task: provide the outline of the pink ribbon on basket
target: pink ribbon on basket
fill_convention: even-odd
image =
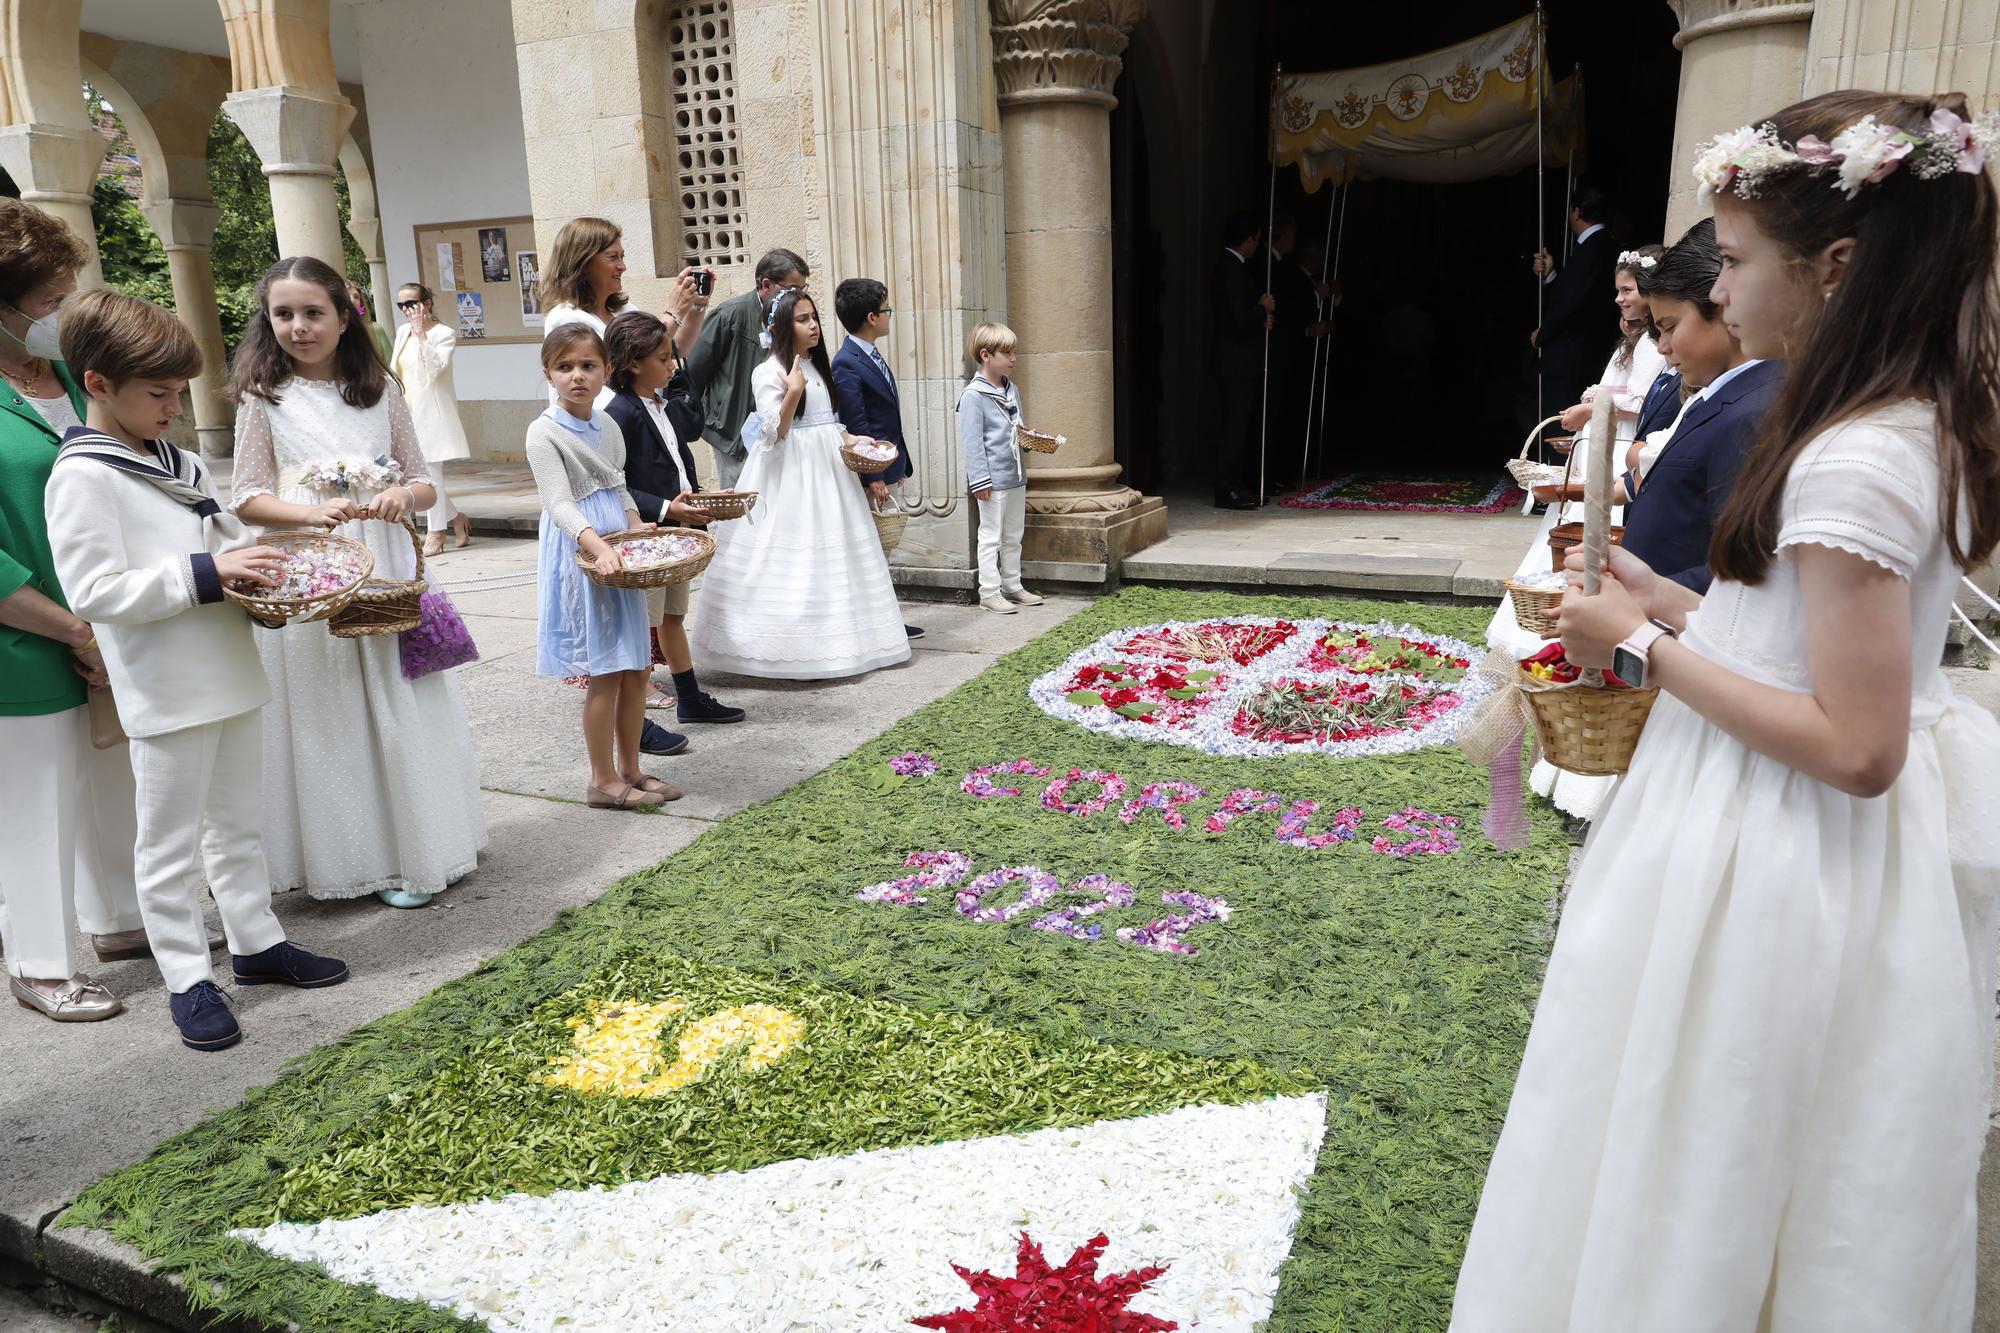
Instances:
[[[1520,749],[1525,738],[1534,740],[1531,762],[1541,757],[1539,739],[1534,731],[1529,703],[1519,684],[1519,668],[1506,653],[1487,652],[1480,660],[1475,672],[1491,684],[1491,690],[1459,728],[1455,742],[1471,761],[1489,771],[1489,800],[1480,825],[1488,838],[1500,850],[1517,851],[1527,846],[1529,832]]]

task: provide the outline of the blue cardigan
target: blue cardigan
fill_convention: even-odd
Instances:
[[[1625,511],[1623,546],[1660,574],[1705,595],[1712,578],[1707,562],[1710,539],[1764,415],[1782,385],[1785,367],[1780,361],[1761,361],[1747,367],[1706,398],[1688,406],[1672,438],[1646,474],[1641,491]]]

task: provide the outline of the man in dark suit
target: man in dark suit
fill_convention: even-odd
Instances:
[[[1220,383],[1223,422],[1213,471],[1214,503],[1219,508],[1252,509],[1259,508],[1260,418],[1266,331],[1273,327],[1274,296],[1263,291],[1263,274],[1251,266],[1262,239],[1262,229],[1252,214],[1240,211],[1230,216],[1225,231],[1225,244],[1211,275],[1211,366]]]
[[[1707,564],[1710,540],[1765,413],[1781,389],[1785,370],[1782,361],[1745,361],[1723,373],[1686,407],[1670,441],[1654,461],[1625,513],[1623,547],[1660,574],[1705,595],[1713,578]]]
[[[1541,324],[1529,341],[1540,350],[1541,415],[1551,415],[1579,402],[1585,389],[1596,383],[1618,335],[1617,309],[1612,298],[1617,249],[1604,223],[1609,211],[1605,194],[1588,183],[1577,188],[1567,222],[1576,241],[1566,262],[1559,270],[1546,250],[1537,254],[1533,268],[1546,282]]]

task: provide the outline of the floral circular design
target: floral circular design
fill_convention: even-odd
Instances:
[[[1468,643],[1409,625],[1245,616],[1129,627],[1105,635],[1032,682],[1029,697],[1047,714],[1098,732],[1236,757],[1275,757],[1298,752],[1353,757],[1407,752],[1452,741],[1466,706],[1491,688],[1470,669],[1480,653]]]

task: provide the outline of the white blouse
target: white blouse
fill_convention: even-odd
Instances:
[[[1666,364],[1652,335],[1647,334],[1634,346],[1629,365],[1620,367],[1616,351],[1612,355],[1598,384],[1586,390],[1582,401],[1592,403],[1599,392],[1612,392],[1616,406],[1618,439],[1627,444],[1636,437],[1637,419],[1648,391]]]

